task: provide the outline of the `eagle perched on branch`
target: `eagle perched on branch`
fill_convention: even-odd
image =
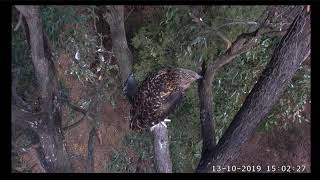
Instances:
[[[130,128],[133,130],[141,130],[149,128],[165,120],[168,115],[173,112],[176,107],[180,102],[187,88],[196,80],[202,78],[202,77],[195,72],[190,70],[179,68],[164,68],[155,73],[151,74],[143,81],[133,99],[132,107],[130,113],[131,117],[130,124]]]

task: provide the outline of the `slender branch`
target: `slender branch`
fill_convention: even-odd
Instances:
[[[72,129],[77,126],[85,119],[86,115],[83,115],[79,120],[72,124],[62,128],[63,131],[68,131]]]
[[[83,115],[87,114],[87,110],[84,109],[77,106],[73,104],[68,101],[68,105],[72,110],[82,113]]]
[[[125,22],[133,11],[134,11],[135,7],[133,7],[127,15],[124,20],[124,22]]]
[[[212,63],[211,62],[208,66],[208,79],[211,83],[213,80],[214,72],[215,72],[225,65],[229,63],[238,56],[245,52],[249,51],[252,48],[257,45],[258,39],[261,38],[262,34],[260,33],[263,29],[259,29],[251,33],[244,33],[238,36],[236,40],[235,40],[227,51]]]
[[[19,28],[22,22],[22,16],[23,18],[22,13],[19,14],[19,19],[17,24],[16,25],[14,29],[14,31],[17,31]]]
[[[221,25],[216,28],[219,29],[226,26],[233,25],[243,24],[254,25],[258,25],[258,23],[253,21],[250,21],[246,22],[232,22]]]
[[[216,35],[218,36],[223,40],[224,40],[227,45],[226,47],[227,49],[230,48],[231,44],[231,41],[220,31],[216,29],[213,29],[216,31]]]
[[[94,173],[94,145],[96,141],[97,137],[96,130],[95,128],[92,128],[89,134],[88,145],[88,153],[86,165],[86,173]]]

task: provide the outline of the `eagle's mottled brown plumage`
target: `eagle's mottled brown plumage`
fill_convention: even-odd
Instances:
[[[195,72],[190,70],[179,68],[166,68],[150,75],[143,81],[134,97],[130,114],[131,114],[130,128],[134,130],[141,130],[152,126],[164,120],[175,108],[179,103],[185,91],[190,85],[192,82],[201,77]]]

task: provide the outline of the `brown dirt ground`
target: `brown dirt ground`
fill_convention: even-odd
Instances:
[[[240,155],[233,163],[232,165],[242,166],[243,165],[259,165],[263,167],[270,165],[282,166],[283,165],[297,166],[306,165],[306,172],[310,172],[311,156],[311,149],[310,151],[311,143],[311,126],[309,122],[291,122],[287,130],[285,130],[282,128],[275,127],[269,131],[258,132],[241,148]],[[304,113],[310,120],[310,110],[311,104],[307,104],[305,107]]]
[[[108,163],[112,154],[112,151],[116,149],[125,148],[133,162],[148,166],[149,165],[139,161],[137,154],[132,149],[125,147],[121,147],[122,138],[128,133],[129,129],[128,119],[129,105],[127,101],[124,97],[120,96],[116,99],[117,105],[114,110],[111,104],[107,102],[102,105],[102,111],[99,113],[103,114],[102,122],[97,132],[100,137],[98,141],[95,141],[94,148],[94,172],[106,172],[106,166]],[[88,143],[90,128],[91,127],[88,119],[84,119],[78,126],[71,129],[65,134],[65,140],[66,148],[71,160],[72,167],[75,172],[85,172],[86,167],[85,166],[87,158]],[[61,53],[56,65],[59,77],[63,79],[65,87],[69,90],[70,100],[73,102],[77,102],[86,95],[85,87],[75,78],[71,75],[64,72],[70,69],[73,58],[64,53]],[[126,28],[130,30],[128,39],[131,39],[137,23],[138,25],[144,22],[147,18],[146,14],[150,14],[151,7],[148,8],[136,6],[135,8],[140,8],[142,11],[132,11],[130,16],[137,16],[141,18],[128,20],[133,22],[126,23]],[[64,106],[62,109],[62,117],[64,126],[71,124],[81,118],[82,114],[75,112]],[[125,6],[125,18],[131,10],[132,7]],[[70,113],[74,113],[73,121],[70,121]],[[135,27],[131,25],[135,23]],[[104,48],[108,49],[110,48],[106,47]]]
[[[20,154],[20,159],[22,163],[25,167],[27,169],[31,169],[33,173],[45,173],[45,171],[41,165],[39,160],[38,159],[38,152],[36,151],[36,147],[32,146],[28,148],[27,148],[25,152]]]
[[[106,167],[113,149],[116,149],[121,142],[122,138],[125,136],[129,129],[127,114],[129,106],[127,101],[123,97],[119,96],[116,101],[117,103],[115,110],[109,102],[102,104],[102,111],[98,113],[103,114],[102,118],[102,122],[97,132],[100,139],[94,143],[94,172],[106,172]],[[91,129],[90,123],[88,119],[84,119],[79,125],[66,132],[65,139],[66,148],[70,158],[72,166],[75,172],[85,172],[86,169],[85,164],[86,164],[87,156],[89,133]],[[70,67],[72,59],[63,53],[58,60],[58,69],[59,77],[61,77],[65,83],[65,87],[69,90],[71,102],[76,102],[86,95],[85,88],[73,77],[69,74],[63,73]],[[63,122],[64,125],[73,123],[82,117],[82,114],[73,112],[66,107],[63,107],[62,112],[62,119],[66,121]],[[70,113],[75,113],[74,117],[75,121],[67,122],[70,118]]]

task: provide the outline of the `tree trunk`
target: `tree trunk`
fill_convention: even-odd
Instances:
[[[310,14],[300,8],[298,14],[291,25],[286,34],[282,39],[275,51],[270,62],[253,88],[240,109],[234,118],[232,122],[226,131],[213,151],[207,154],[199,164],[197,168],[197,172],[207,172],[212,171],[212,166],[219,166],[224,167],[238,156],[240,148],[253,134],[258,126],[264,119],[273,106],[277,101],[284,90],[298,69],[300,65],[310,54]]]
[[[121,79],[124,86],[124,90],[130,102],[132,101],[132,98],[136,92],[137,88],[137,84],[132,72],[132,56],[131,52],[128,47],[125,33],[123,13],[123,6],[107,6],[107,12],[105,15],[110,28],[112,39],[112,43],[113,51],[117,59],[120,70],[121,75]],[[172,165],[170,157],[168,134],[167,127],[157,127],[153,133],[154,137],[154,149],[156,160],[155,162],[157,171],[165,173],[172,172]]]
[[[39,6],[15,6],[22,13],[26,20],[28,26],[30,39],[30,44],[32,55],[32,60],[34,67],[39,90],[40,90],[41,106],[41,117],[35,119],[31,128],[36,131],[39,136],[40,144],[38,150],[42,165],[46,170],[48,172],[70,172],[70,165],[63,142],[63,137],[61,129],[61,114],[58,102],[57,103],[59,89],[58,88],[58,82],[56,77],[54,65],[50,58],[45,58],[51,56],[51,54],[46,55],[44,47],[49,47],[49,44],[45,45],[49,41],[44,41],[41,18],[39,15]]]
[[[107,9],[106,17],[108,24],[109,24],[112,37],[112,45],[113,51],[115,55],[117,58],[121,74],[121,78],[122,82],[125,82],[132,71],[132,56],[131,52],[128,47],[126,37],[124,23],[124,19],[123,6],[108,6]]]

